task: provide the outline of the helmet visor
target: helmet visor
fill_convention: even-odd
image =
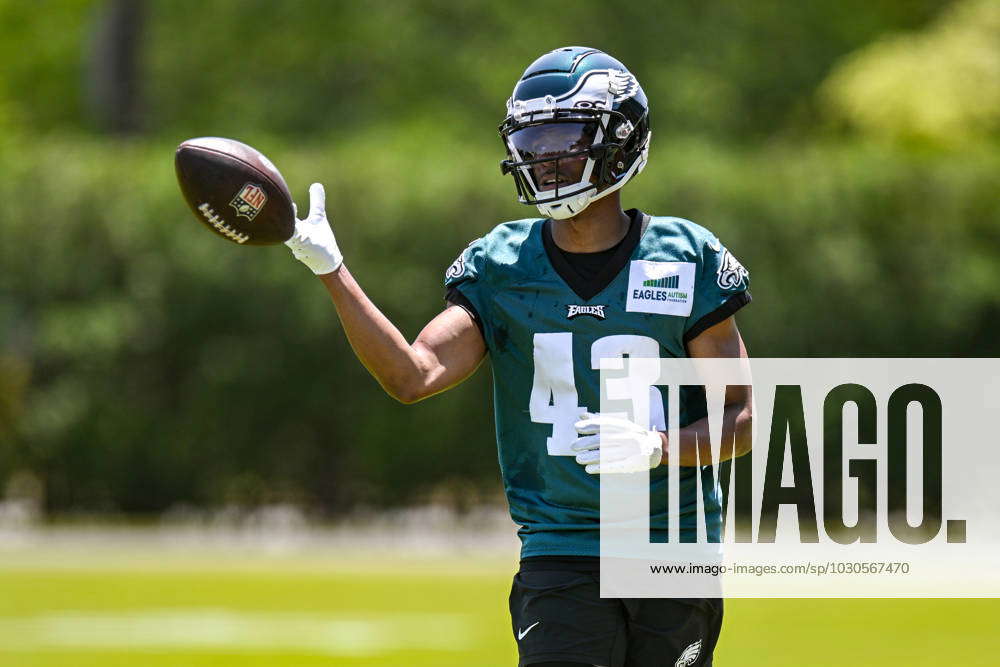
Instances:
[[[545,157],[554,157],[561,154],[588,150],[596,137],[597,122],[589,122],[574,122],[546,123],[526,127],[516,130],[509,135],[509,141],[519,154],[522,161],[532,160]]]
[[[515,151],[520,163],[530,162],[528,168],[536,189],[540,191],[552,190],[581,182],[591,147],[597,134],[598,125],[595,121],[545,123],[527,126],[511,132],[508,136],[509,145]]]

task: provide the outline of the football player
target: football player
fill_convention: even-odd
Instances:
[[[515,86],[499,131],[508,153],[501,170],[513,177],[520,202],[536,206],[541,216],[501,224],[466,247],[445,273],[447,307],[410,344],[364,293],[346,268],[326,216],[322,185],[311,186],[311,210],[287,245],[326,285],[357,356],[391,396],[410,404],[455,386],[473,373],[488,353],[492,360],[499,459],[510,511],[522,541],[521,564],[509,597],[512,626],[522,666],[710,665],[722,622],[722,601],[717,599],[602,599],[599,595],[599,475],[649,470],[653,493],[665,493],[667,479],[664,405],[656,390],[648,424],[599,414],[599,359],[619,357],[746,357],[733,315],[750,301],[747,272],[711,232],[687,220],[621,209],[620,191],[646,164],[651,137],[647,99],[637,80],[621,62],[594,48],[566,47],[545,54],[529,66]],[[720,541],[720,494],[708,467],[697,467],[699,447],[709,440],[704,395],[681,396],[680,488],[682,540],[694,534],[699,475],[711,541]],[[750,449],[750,391],[728,394],[724,417],[736,435],[736,456]],[[653,535],[665,536],[668,525],[666,508],[650,516]]]

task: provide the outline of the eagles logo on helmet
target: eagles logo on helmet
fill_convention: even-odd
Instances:
[[[561,48],[544,55],[529,66],[517,83],[507,105],[507,115],[498,128],[507,152],[507,159],[501,162],[501,173],[512,174],[521,203],[535,205],[544,216],[563,220],[580,213],[592,202],[617,190],[643,169],[647,160],[650,137],[647,100],[639,83],[621,62],[596,49],[575,46]]]

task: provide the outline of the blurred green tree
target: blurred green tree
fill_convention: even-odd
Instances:
[[[997,355],[995,285],[1000,279],[999,151],[995,142],[948,143],[945,151],[914,150],[912,143],[873,140],[882,130],[837,105],[839,90],[868,90],[852,78],[855,67],[895,67],[895,57],[877,58],[879,38],[904,32],[915,54],[960,25],[978,35],[993,23],[971,28],[962,4],[935,19],[939,0],[614,4],[585,0],[573,6],[422,1],[374,3],[147,0],[137,77],[143,92],[138,135],[109,136],[84,108],[86,39],[104,3],[70,0],[37,5],[0,0],[0,202],[0,479],[40,479],[49,511],[98,510],[154,514],[179,503],[209,506],[290,501],[331,514],[362,505],[396,504],[454,493],[499,498],[487,371],[444,396],[407,408],[388,399],[353,357],[322,289],[282,248],[248,249],[227,244],[197,227],[177,192],[170,160],[174,146],[188,136],[219,134],[248,140],[277,162],[297,197],[313,179],[325,181],[334,224],[353,273],[410,338],[442,305],[441,272],[467,243],[501,220],[532,216],[496,168],[502,149],[494,130],[513,80],[540,51],[569,43],[588,43],[609,50],[634,68],[652,100],[654,133],[650,166],[625,193],[625,203],[657,214],[686,216],[715,230],[753,272],[755,303],[739,316],[751,353],[759,356],[906,355]],[[891,109],[907,134],[909,91],[887,87],[876,109]],[[961,119],[962,130],[992,137],[994,117],[980,110]],[[832,107],[863,132],[830,131],[824,120]],[[956,55],[932,66],[947,81],[946,61],[963,69],[970,60]]]
[[[894,139],[921,141],[948,147],[965,146],[997,135],[1000,130],[1000,4],[992,0],[964,0],[952,6],[925,30],[885,37],[860,50],[839,64],[821,88],[821,93],[833,114],[866,132]]]
[[[107,0],[96,14],[89,45],[87,87],[89,107],[99,127],[106,132],[117,134],[126,134],[138,131],[141,127],[141,65],[140,46],[146,9],[144,0]]]

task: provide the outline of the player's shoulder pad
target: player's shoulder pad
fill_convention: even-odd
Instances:
[[[717,236],[706,228],[692,221],[677,217],[652,217],[643,240],[653,249],[661,248],[679,260],[693,261],[699,265],[699,275],[702,279],[715,281],[722,290],[736,291],[745,290],[749,285],[749,274],[746,269],[721,242]]]
[[[690,220],[677,217],[651,217],[644,238],[655,244],[670,244],[685,252],[694,255],[701,255],[704,251],[705,246],[718,244],[718,240],[714,234],[704,227]]]
[[[458,256],[445,272],[445,286],[451,286],[469,280],[487,281],[491,273],[490,267],[515,264],[519,258],[521,246],[530,235],[534,225],[541,224],[542,219],[534,218],[501,223],[485,235],[471,242]]]
[[[719,241],[709,230],[687,219],[676,217],[651,217],[641,241],[648,253],[669,255],[674,261],[687,261],[700,262],[706,250],[719,245]]]

